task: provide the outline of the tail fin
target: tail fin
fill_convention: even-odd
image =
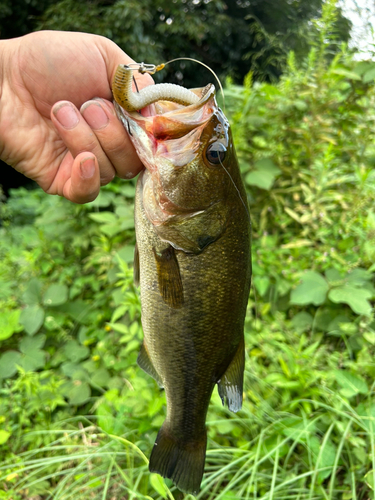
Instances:
[[[191,493],[196,494],[199,490],[204,470],[207,435],[206,431],[200,440],[193,440],[189,442],[182,442],[169,433],[164,422],[159,432],[152,451],[149,464],[149,468],[150,472],[155,472],[166,478],[171,479],[179,489],[186,493]]]

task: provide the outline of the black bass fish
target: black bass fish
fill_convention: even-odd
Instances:
[[[250,225],[245,191],[241,178],[228,121],[216,104],[214,85],[192,91],[168,84],[149,86],[138,94],[131,92],[132,68],[120,65],[114,78],[113,91],[118,115],[128,131],[137,152],[146,169],[139,175],[135,201],[135,220],[137,247],[135,258],[135,277],[139,274],[144,340],[137,363],[165,389],[167,401],[167,417],[159,432],[150,458],[149,469],[171,479],[183,492],[194,493],[199,491],[204,469],[207,435],[205,421],[212,392],[216,384],[222,401],[234,412],[240,410],[242,403],[244,360],[244,322],[251,278]],[[146,116],[136,112],[146,105],[150,105]]]

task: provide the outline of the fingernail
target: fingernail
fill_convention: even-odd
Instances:
[[[80,163],[81,174],[83,178],[87,179],[92,178],[95,172],[95,161],[93,157],[87,157],[89,158],[84,158]]]
[[[67,129],[71,129],[75,127],[79,122],[79,117],[76,111],[73,106],[67,103],[65,103],[53,110],[55,116],[58,121],[63,127]]]
[[[109,120],[107,115],[101,106],[101,105],[95,102],[90,102],[84,104],[81,109],[81,112],[86,121],[93,130],[98,130],[104,128],[108,124]]]
[[[107,110],[113,115],[115,116],[116,114],[114,108],[109,102],[104,99],[98,97],[94,97],[92,100],[96,101]]]

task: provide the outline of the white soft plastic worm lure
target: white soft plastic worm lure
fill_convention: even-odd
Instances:
[[[161,100],[174,102],[186,106],[199,102],[199,97],[188,89],[178,85],[167,83],[147,86],[138,92],[132,92],[133,71],[137,70],[141,73],[146,73],[153,74],[165,65],[156,66],[149,64],[139,63],[127,65],[119,65],[116,71],[113,82],[112,89],[115,101],[124,109],[129,112],[133,112],[138,111],[146,106]]]

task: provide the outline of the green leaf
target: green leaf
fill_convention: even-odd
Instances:
[[[0,430],[0,445],[4,444],[9,438],[11,434],[10,432],[4,430]]]
[[[29,351],[24,355],[20,361],[20,364],[25,371],[34,371],[44,367],[45,363],[46,353],[39,349],[35,349]]]
[[[359,288],[349,285],[345,285],[333,289],[330,291],[328,296],[331,301],[335,303],[344,303],[348,304],[355,313],[361,315],[370,316],[372,311],[371,303],[367,299],[372,298],[372,293],[368,290]]]
[[[364,477],[365,480],[367,485],[368,485],[371,490],[375,490],[375,470],[373,469],[369,470]]]
[[[34,278],[29,281],[29,282],[25,291],[22,296],[23,301],[27,304],[30,305],[34,305],[40,303],[41,299],[41,293],[42,285],[41,283],[38,279]]]
[[[337,68],[330,71],[334,74],[335,74],[344,76],[349,79],[356,80],[361,80],[361,78],[357,73],[347,70],[343,68]]]
[[[22,353],[27,354],[31,351],[42,348],[44,345],[46,339],[46,335],[39,335],[32,338],[28,337],[25,337],[20,341],[19,346]]]
[[[90,213],[88,217],[96,222],[103,224],[118,224],[119,222],[119,218],[112,212],[106,211],[102,211],[104,212],[94,213]]]
[[[19,346],[20,350],[23,354],[23,355],[20,361],[20,366],[26,371],[34,371],[40,368],[44,367],[46,355],[41,349],[44,345],[46,339],[46,335],[38,335],[34,337],[25,337],[20,341]]]
[[[268,289],[270,284],[270,280],[268,277],[256,276],[253,279],[253,283],[256,289],[261,296],[264,297]]]
[[[321,274],[314,271],[307,271],[302,277],[302,283],[295,288],[291,293],[290,303],[297,305],[305,305],[309,304],[320,305],[324,302],[329,288],[328,284]]]
[[[122,227],[121,226],[120,221],[119,221],[114,224],[105,224],[101,226],[100,227],[100,231],[101,231],[105,234],[111,238],[122,231]]]
[[[69,291],[67,286],[63,284],[53,284],[48,288],[44,294],[43,299],[43,304],[50,306],[55,306],[63,304],[67,301],[68,297],[68,291]]]
[[[20,365],[21,355],[18,351],[8,351],[0,356],[0,379],[4,378],[9,378],[13,376],[17,371],[17,365]]]
[[[22,326],[19,323],[19,318],[22,310],[14,309],[16,310],[7,310],[0,313],[0,340],[4,340],[10,338],[13,334],[22,330]]]
[[[342,277],[340,273],[337,269],[333,268],[332,268],[325,270],[325,275],[327,280],[329,283],[334,282],[341,281],[342,279]]]
[[[163,478],[158,474],[152,472],[149,476],[150,483],[157,493],[164,498],[167,498],[167,489],[164,482]]]
[[[102,189],[99,194],[97,198],[93,201],[85,205],[88,207],[108,207],[114,200],[116,196],[115,193],[109,192]]]
[[[131,183],[123,183],[120,189],[120,193],[124,196],[128,198],[134,198],[136,189],[135,185]]]
[[[306,331],[310,329],[313,323],[313,317],[308,313],[304,311],[297,313],[293,318],[291,322],[291,323],[296,330],[302,332]]]
[[[29,306],[22,310],[20,317],[20,322],[23,326],[25,331],[30,335],[34,335],[40,328],[43,324],[44,320],[44,310],[38,305]]]
[[[119,249],[117,253],[119,257],[123,260],[128,263],[132,263],[134,259],[134,245],[125,245]]]
[[[275,179],[282,171],[274,164],[272,160],[268,158],[264,158],[264,159],[257,161],[254,166],[256,168],[246,176],[246,183],[250,185],[254,185],[263,189],[268,190],[271,188]]]
[[[353,374],[343,370],[334,370],[334,374],[337,381],[339,385],[343,388],[342,391],[343,395],[349,398],[354,396],[360,393],[363,394],[368,394],[368,389],[367,385],[365,381],[362,377]]]
[[[73,340],[71,340],[66,343],[64,347],[64,352],[69,361],[75,363],[83,359],[87,358],[90,352],[89,348],[86,346],[79,345],[77,341]]]
[[[66,393],[70,404],[76,406],[81,405],[88,401],[91,395],[91,390],[89,384],[86,382],[82,382],[78,380],[70,383],[69,389]]]
[[[108,386],[107,385],[110,379],[110,375],[107,369],[103,368],[99,368],[101,369],[96,370],[91,378],[92,385],[96,385],[102,387]]]
[[[373,68],[365,72],[363,76],[363,81],[364,83],[368,83],[373,80],[375,79],[375,67],[373,67]]]

